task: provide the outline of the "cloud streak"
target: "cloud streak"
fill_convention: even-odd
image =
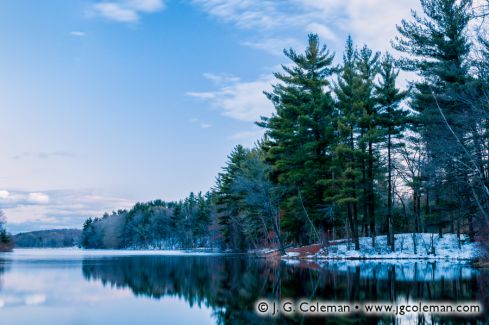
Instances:
[[[192,118],[190,122],[192,123],[196,123],[201,127],[199,128],[206,129],[213,127],[213,125],[209,123],[202,121],[197,118]]]
[[[70,34],[71,35],[75,37],[84,37],[86,35],[85,32],[79,31],[71,31]]]
[[[235,133],[228,137],[228,139],[232,141],[236,141],[245,146],[252,147],[256,144],[257,140],[261,139],[262,138],[264,134],[264,130],[263,129],[259,129],[255,127],[254,129],[247,131],[243,131]]]
[[[36,159],[41,159],[43,160],[55,158],[73,158],[76,156],[74,153],[67,151],[54,151],[52,152],[23,152],[16,155],[12,157],[12,159],[17,160],[33,158]]]
[[[260,116],[269,116],[274,110],[273,106],[263,93],[264,90],[271,91],[271,85],[275,80],[272,75],[264,75],[257,80],[248,82],[240,81],[229,82],[223,85],[218,89],[214,91],[202,92],[188,92],[187,95],[205,101],[209,102],[215,107],[221,111],[223,115],[238,120],[252,122],[259,120]]]
[[[243,44],[270,52],[280,50],[280,41],[286,41],[290,44],[294,44],[287,35],[294,34],[298,31],[304,33],[313,32],[319,34],[323,40],[330,42],[337,46],[342,45],[343,39],[346,34],[351,34],[361,42],[367,42],[381,51],[390,48],[389,41],[396,33],[395,25],[399,23],[402,18],[408,17],[412,8],[416,9],[420,7],[417,1],[409,0],[352,0],[348,1],[340,0],[321,1],[313,0],[285,0],[281,1],[261,0],[193,0],[192,3],[213,18],[225,23],[231,24],[240,29],[255,30],[261,39],[247,40]],[[263,39],[263,32],[268,38]],[[295,40],[296,44],[302,40]]]
[[[17,191],[13,192],[6,190],[0,190],[0,208],[4,209],[12,208],[25,205],[41,205],[49,203],[50,199],[48,194],[40,192],[25,192]]]
[[[100,216],[105,212],[121,209],[129,209],[134,203],[133,201],[121,198],[99,195],[91,191],[65,190],[35,192],[0,190],[0,208],[6,212],[8,230],[13,232],[37,230],[49,228],[81,228],[85,219],[89,217],[96,217]]]
[[[89,13],[96,16],[102,17],[108,20],[125,23],[134,23],[140,21],[141,14],[146,13],[152,13],[160,11],[164,9],[166,4],[161,0],[127,0],[123,1],[105,1],[94,4],[90,9]]]

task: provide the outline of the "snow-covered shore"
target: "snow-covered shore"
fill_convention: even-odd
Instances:
[[[395,250],[393,253],[387,243],[387,236],[377,236],[375,242],[375,247],[372,246],[372,239],[369,237],[360,237],[360,250],[356,251],[352,242],[344,241],[332,241],[328,246],[323,248],[315,254],[306,256],[305,259],[440,259],[463,260],[473,260],[482,256],[482,251],[478,243],[470,242],[467,235],[460,235],[460,240],[456,234],[443,234],[442,238],[438,234],[422,233],[415,235],[410,234],[395,234]],[[287,259],[293,259],[298,258],[298,253],[288,253],[282,258]],[[416,242],[416,253],[414,247],[414,242]]]

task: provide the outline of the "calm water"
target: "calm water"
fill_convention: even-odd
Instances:
[[[478,301],[489,307],[489,274],[484,270],[477,270],[466,264],[452,263],[404,262],[396,265],[385,262],[344,262],[289,265],[283,262],[273,263],[258,259],[235,256],[203,255],[187,255],[134,252],[63,250],[19,250],[10,254],[0,254],[0,324],[220,324],[420,324],[484,324],[489,318],[489,312],[476,318],[442,319],[430,316],[415,319],[411,316],[374,318],[355,314],[341,318],[300,317],[272,318],[258,316],[254,311],[255,302],[260,298],[272,300],[285,298],[292,299],[306,298],[311,300],[363,302],[367,301],[400,302],[421,300],[446,301]]]

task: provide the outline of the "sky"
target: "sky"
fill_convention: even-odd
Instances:
[[[208,191],[213,185],[217,175],[235,144],[250,146],[264,134],[254,123],[261,116],[269,116],[274,108],[263,94],[275,81],[272,73],[280,71],[280,65],[289,63],[281,51],[285,48],[304,49],[308,33],[317,33],[322,41],[334,52],[339,63],[347,34],[351,34],[359,47],[365,43],[379,51],[391,50],[390,41],[396,34],[395,26],[404,18],[409,18],[411,8],[418,8],[418,0],[71,0],[5,0],[0,2],[0,172],[0,206],[7,218],[7,229],[13,233],[43,229],[72,227],[80,228],[87,217],[100,216],[103,212],[132,207],[133,203],[157,199],[180,200],[191,192]]]

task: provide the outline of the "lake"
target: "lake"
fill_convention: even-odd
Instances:
[[[458,318],[432,315],[414,316],[410,314],[399,316],[386,315],[368,316],[358,313],[339,316],[314,317],[297,314],[273,317],[258,315],[255,309],[257,300],[277,301],[301,299],[357,303],[374,302],[459,301],[479,302],[484,306],[489,306],[489,273],[462,262],[405,261],[394,263],[387,261],[346,261],[311,263],[297,263],[273,262],[241,255],[185,254],[174,252],[88,251],[73,249],[19,249],[12,253],[0,253],[0,325],[43,324],[280,324],[484,324],[489,317],[488,309],[476,317],[463,316]]]

